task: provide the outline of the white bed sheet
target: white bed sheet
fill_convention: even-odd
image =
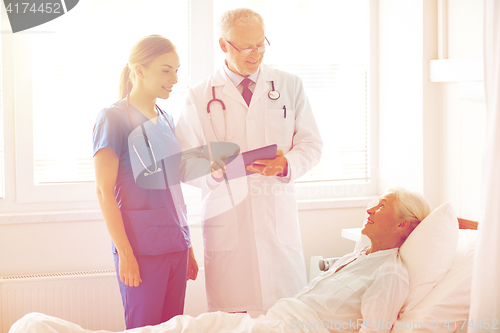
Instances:
[[[325,333],[326,329],[322,328],[321,320],[312,309],[297,299],[287,298],[278,301],[266,314],[253,319],[247,314],[230,314],[223,312],[204,313],[195,318],[190,316],[178,316],[163,324],[138,328],[124,331],[128,333],[215,333],[229,332],[272,333],[320,332]],[[12,326],[8,333],[91,333],[95,332],[104,333],[111,333],[108,331],[93,331],[87,330],[75,324],[53,317],[37,313],[31,313],[23,317]]]

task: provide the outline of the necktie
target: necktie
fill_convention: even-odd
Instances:
[[[251,80],[247,78],[245,78],[240,84],[243,88],[242,95],[247,105],[249,105],[251,100],[252,94],[251,90],[248,87],[249,83],[250,85]]]

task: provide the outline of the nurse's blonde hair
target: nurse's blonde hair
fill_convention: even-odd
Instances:
[[[254,11],[250,9],[246,8],[236,8],[238,9],[229,10],[224,13],[219,19],[218,23],[218,27],[219,37],[225,40],[230,40],[232,36],[232,32],[233,28],[237,25],[250,25],[256,23],[256,22],[261,23],[264,29],[264,21],[261,15]]]
[[[175,50],[175,47],[171,41],[160,35],[149,35],[138,41],[132,48],[129,53],[128,62],[123,69],[121,74],[119,88],[119,98],[121,99],[126,97],[132,89],[135,78],[135,72],[130,69],[135,65],[139,64],[146,66],[153,61],[157,57]]]

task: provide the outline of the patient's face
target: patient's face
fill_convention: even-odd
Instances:
[[[387,193],[379,198],[378,202],[371,208],[367,209],[368,217],[363,229],[362,232],[371,239],[387,238],[397,234],[400,230],[397,228],[404,220],[396,218],[394,204],[396,199],[393,193]]]

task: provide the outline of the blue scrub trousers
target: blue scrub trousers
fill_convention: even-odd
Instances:
[[[125,314],[126,328],[129,329],[150,325],[156,325],[166,321],[175,316],[183,314],[186,284],[187,280],[188,250],[184,250],[160,255],[149,256],[139,255],[135,256],[139,265],[140,275],[143,282],[137,287],[130,287],[121,282],[118,273],[118,264],[119,258],[117,253],[114,253],[115,268],[116,270]]]

